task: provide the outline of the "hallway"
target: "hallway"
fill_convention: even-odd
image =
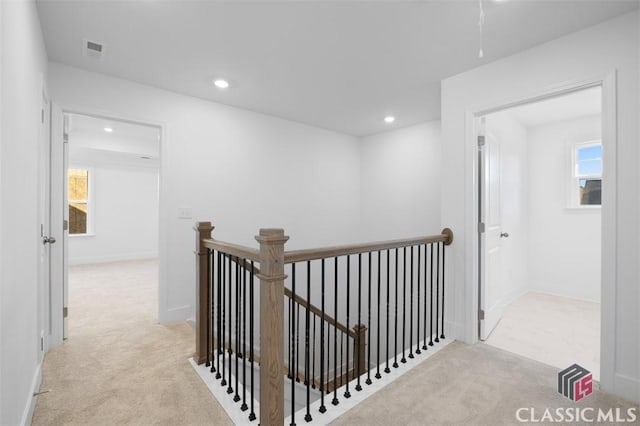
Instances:
[[[183,424],[231,424],[222,409],[215,410],[217,403],[194,372],[188,361],[193,352],[193,330],[185,321],[164,325],[157,324],[157,260],[146,260],[77,266],[70,268],[69,338],[63,346],[51,350],[45,358],[41,392],[48,391],[39,396],[33,420],[33,425],[46,425]]]
[[[51,350],[45,359],[41,391],[49,391],[39,396],[33,420],[33,425],[223,425],[233,424],[188,362],[194,347],[194,331],[185,321],[160,326],[155,319],[156,261],[139,261],[77,267],[73,272],[75,294],[70,301],[70,337],[62,347]],[[546,408],[571,407],[576,405],[556,392],[558,369],[482,344],[472,346],[454,342],[335,421],[337,425],[473,424],[478,425],[518,424],[514,412],[520,407],[533,407],[541,413]],[[586,401],[589,408],[633,407],[629,403],[596,390]],[[118,289],[118,294],[107,290],[108,286]]]

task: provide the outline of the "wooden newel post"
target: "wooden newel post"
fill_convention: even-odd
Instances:
[[[354,342],[354,365],[355,377],[359,376],[367,372],[368,369],[366,359],[366,335],[367,327],[362,324],[358,324],[353,327],[353,331],[356,333],[356,338]]]
[[[284,245],[288,239],[282,229],[261,229],[259,234],[256,238],[260,245],[260,274],[257,275],[260,280],[260,405],[260,425],[265,426],[282,426],[284,422],[284,326],[284,281],[286,277],[284,273]]]
[[[210,222],[197,222],[195,229],[196,233],[196,245],[195,249],[196,257],[197,284],[196,289],[196,336],[194,360],[199,364],[206,362],[207,358],[207,337],[209,333],[208,327],[209,323],[208,315],[211,311],[209,300],[209,282],[207,249],[203,243],[203,239],[210,239],[214,228]]]

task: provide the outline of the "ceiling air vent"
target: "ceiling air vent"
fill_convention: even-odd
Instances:
[[[94,59],[102,61],[104,59],[105,49],[104,44],[95,41],[84,39],[83,42],[83,52],[84,56]]]

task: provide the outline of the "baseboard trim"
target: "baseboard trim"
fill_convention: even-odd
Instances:
[[[193,317],[194,314],[192,305],[185,305],[179,307],[171,308],[161,313],[159,320],[160,323],[167,323],[175,321],[186,320]]]
[[[633,402],[640,402],[640,379],[635,378],[618,373],[616,373],[614,379],[614,393],[619,396]]]
[[[42,378],[42,363],[39,363],[36,368],[32,381],[27,402],[25,406],[20,424],[24,426],[31,425],[37,399],[35,395],[39,390],[41,384]]]
[[[73,266],[78,265],[101,263],[105,263],[123,261],[138,260],[153,259],[158,258],[158,252],[141,252],[139,253],[130,253],[107,256],[96,256],[79,258],[73,259],[69,259],[69,265]]]

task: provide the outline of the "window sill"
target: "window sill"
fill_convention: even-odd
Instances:
[[[601,205],[586,205],[588,206],[583,206],[565,207],[565,211],[578,212],[582,211],[585,212],[597,212],[601,211],[602,207]]]
[[[91,233],[87,233],[85,234],[69,234],[69,238],[75,239],[77,238],[81,239],[82,238],[88,238],[95,237],[95,234]]]

